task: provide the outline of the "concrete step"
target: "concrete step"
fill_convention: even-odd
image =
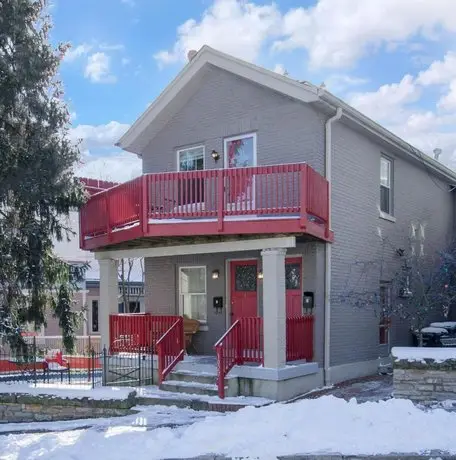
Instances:
[[[212,396],[217,396],[218,392],[217,385],[210,383],[204,383],[193,381],[167,380],[159,386],[161,390],[178,393],[192,394]]]
[[[217,375],[212,373],[200,373],[189,371],[172,371],[168,376],[167,380],[187,382],[192,382],[215,385],[217,382]]]

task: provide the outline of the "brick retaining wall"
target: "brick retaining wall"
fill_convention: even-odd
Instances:
[[[110,400],[98,400],[86,398],[63,398],[47,395],[9,394],[0,394],[0,423],[38,422],[41,421],[58,421],[91,418],[107,417],[128,415],[137,412],[130,409],[136,404],[135,392],[131,392],[127,399],[119,400],[114,399]]]

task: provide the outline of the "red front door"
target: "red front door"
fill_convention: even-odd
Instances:
[[[247,260],[245,261],[232,261],[231,264],[231,316],[232,318],[231,323],[242,317],[256,317],[258,313],[257,302],[257,260]]]
[[[302,308],[302,260],[301,256],[296,258],[286,258],[285,267],[286,300],[286,317],[302,316],[303,309]]]

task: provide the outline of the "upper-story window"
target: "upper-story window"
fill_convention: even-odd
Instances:
[[[387,158],[382,156],[380,164],[380,208],[381,212],[389,215],[393,215],[392,202],[393,195],[392,184],[392,161]]]
[[[194,147],[183,149],[177,151],[178,171],[187,171],[204,170],[204,158],[205,150],[203,145]]]

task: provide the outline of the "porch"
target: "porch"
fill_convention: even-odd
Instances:
[[[231,397],[234,383],[240,394],[277,398],[282,394],[285,399],[313,388],[321,373],[317,362],[321,362],[322,340],[314,346],[315,331],[321,339],[323,330],[322,305],[324,291],[322,287],[324,244],[311,242],[297,244],[295,236],[235,242],[146,249],[142,251],[146,259],[146,314],[119,315],[116,308],[117,264],[112,258],[119,258],[139,249],[97,252],[101,270],[100,327],[103,344],[110,348],[111,354],[135,353],[139,350],[145,355],[156,355],[156,378],[162,386],[185,387],[197,392],[208,383],[208,378],[218,386],[209,390],[224,397],[226,390]],[[201,376],[196,367],[191,375],[181,376],[180,369],[188,366],[195,353],[203,355],[214,354],[210,376]],[[184,314],[200,325],[194,348],[189,349],[191,355],[186,353],[184,338]],[[190,378],[191,382],[180,383],[182,377]],[[244,251],[244,242],[252,249]],[[103,301],[111,296],[109,303]],[[292,386],[291,390],[282,389]]]
[[[278,165],[147,174],[91,196],[80,212],[80,247],[89,251],[110,247],[120,248],[155,244],[159,245],[171,239],[202,236],[207,238],[234,235],[258,235],[289,234],[307,235],[325,241],[332,241],[333,236],[328,224],[328,181],[305,163]]]
[[[190,355],[186,353],[183,335],[183,317],[174,317],[154,316],[146,314],[110,315],[110,344],[108,366],[105,375],[112,373],[116,379],[123,373],[118,371],[119,362],[128,363],[129,371],[136,369],[144,375],[144,366],[150,373],[155,369],[154,376],[149,376],[150,382],[157,382],[164,391],[216,395],[224,399],[226,391],[230,397],[239,394],[239,382],[231,379],[246,378],[268,380],[267,374],[272,370],[264,368],[264,339],[262,318],[239,318],[233,325],[220,339],[215,345],[216,356],[198,355]],[[309,374],[316,370],[316,364],[312,363],[313,351],[313,329],[314,319],[312,315],[286,318],[286,361],[289,367],[304,366]],[[156,363],[154,365],[143,366],[146,361]],[[114,362],[117,372],[111,369]],[[138,362],[138,355],[143,355]],[[120,360],[115,354],[121,355]]]

